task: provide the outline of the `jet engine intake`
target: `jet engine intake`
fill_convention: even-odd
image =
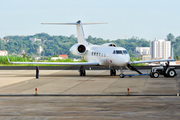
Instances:
[[[83,45],[79,45],[77,49],[79,53],[84,53],[86,51],[86,47]]]
[[[70,50],[72,53],[73,54],[79,56],[83,55],[87,52],[86,47],[84,44],[77,44],[73,45],[70,49]]]

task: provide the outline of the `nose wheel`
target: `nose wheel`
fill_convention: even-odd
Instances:
[[[120,69],[121,74],[119,76],[120,78],[124,78],[125,76],[123,73],[123,68],[121,66]]]
[[[120,78],[124,78],[124,74],[120,74],[119,76]]]

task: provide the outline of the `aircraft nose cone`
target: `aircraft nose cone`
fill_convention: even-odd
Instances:
[[[128,56],[124,58],[124,64],[127,65],[129,61],[130,60],[129,55]]]

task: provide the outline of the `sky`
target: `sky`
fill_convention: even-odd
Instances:
[[[83,26],[85,35],[86,38],[90,35],[93,37],[100,37],[100,38],[113,40],[120,39],[130,38],[133,36],[140,38],[143,38],[147,40],[154,40],[155,38],[162,39],[166,39],[166,36],[171,32],[175,37],[180,36],[180,0],[0,0],[0,38],[11,35],[32,35],[43,32],[52,35],[59,35],[68,36],[73,35],[77,36],[76,30],[76,26],[56,25],[41,25],[41,23],[69,23],[76,22],[81,19],[82,23],[104,22],[108,22],[108,24],[90,25]]]

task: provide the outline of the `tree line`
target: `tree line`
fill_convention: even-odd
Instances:
[[[77,56],[75,56],[69,51],[70,47],[76,43],[77,43],[77,39],[74,35],[68,36],[70,37],[60,35],[58,36],[51,36],[46,33],[39,33],[34,35],[28,36],[7,36],[3,38],[5,40],[0,39],[0,50],[7,50],[9,54],[14,54],[21,55],[22,51],[24,50],[27,56],[45,56],[49,57],[55,55],[66,54],[70,57],[68,58],[77,58]],[[131,57],[135,57],[135,51],[136,47],[149,47],[150,45],[150,41],[141,38],[141,39],[134,37],[127,39],[107,40],[101,39],[103,38],[98,38],[90,36],[88,36],[87,39],[87,41],[93,44],[100,45],[106,43],[115,43],[117,46],[122,47],[123,47],[128,50],[128,54],[129,53]],[[171,33],[170,32],[167,36],[166,40],[171,41],[172,46],[174,47],[174,51],[176,56],[179,57],[180,53],[180,36],[179,36],[175,38],[173,34]],[[37,53],[37,50],[39,46],[42,46],[43,48],[43,52],[40,54]],[[34,38],[41,39],[41,41],[37,41],[33,44],[31,40],[28,39],[30,38]]]

